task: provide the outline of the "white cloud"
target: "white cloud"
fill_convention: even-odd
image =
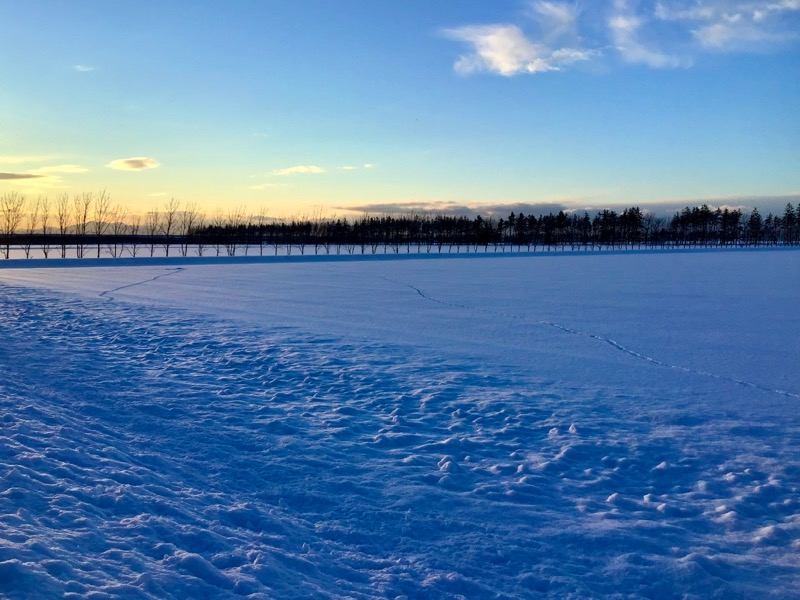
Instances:
[[[544,40],[556,40],[564,36],[577,37],[577,23],[579,15],[577,3],[569,3],[546,1],[531,2],[530,15],[539,24]]]
[[[743,18],[741,14],[737,14],[735,19],[728,17],[698,27],[692,31],[695,38],[704,49],[718,51],[739,51],[762,47],[780,43],[792,37],[796,37],[796,33],[787,32],[763,26],[769,21],[769,14],[755,11],[750,18]]]
[[[468,45],[469,51],[461,55],[454,64],[455,71],[463,75],[482,73],[510,76],[560,70],[578,62],[596,59],[602,56],[617,56],[623,63],[658,68],[689,67],[706,52],[762,52],[800,41],[800,0],[666,0],[645,2],[638,0],[599,0],[592,2],[545,0],[526,0],[519,20],[500,24],[473,24],[441,30],[445,37]]]
[[[76,71],[82,73],[90,72],[95,70],[95,67],[87,65],[79,64],[72,66],[72,68]]]
[[[578,12],[575,4],[547,1],[537,1],[532,4],[533,10],[537,13],[565,27],[573,25],[576,20]]]
[[[377,166],[371,163],[365,163],[363,166],[363,168],[368,169],[376,168],[374,167]]]
[[[273,171],[268,175],[273,176],[289,176],[301,174],[322,174],[326,172],[325,168],[313,165],[300,165]]]
[[[341,170],[348,171],[352,171],[356,170],[356,167],[351,165],[347,165],[340,167]]]
[[[713,23],[713,24],[701,27],[693,31],[696,38],[704,47],[721,49],[736,41],[739,36],[738,28],[732,27],[723,23]]]
[[[666,22],[682,22],[702,50],[738,52],[758,51],[799,37],[798,24],[796,15],[793,23],[791,13],[800,11],[800,0],[782,0],[778,2],[768,2],[753,0],[701,0],[687,7],[666,6],[663,2],[656,5],[655,17]]]
[[[119,159],[109,162],[106,166],[113,169],[122,170],[132,170],[136,171],[159,167],[160,163],[154,159],[147,157],[132,157],[134,158]]]
[[[544,45],[531,42],[517,25],[499,25],[471,26],[444,30],[443,34],[453,40],[469,43],[472,47],[472,52],[461,56],[454,65],[456,72],[465,75],[482,72],[487,72],[507,76],[511,76],[525,73],[531,74],[557,70],[572,63],[590,58],[594,52],[571,48],[561,48],[553,51]]]
[[[631,64],[642,64],[654,68],[672,68],[687,65],[687,61],[648,46],[640,41],[640,30],[645,22],[635,15],[625,14],[616,14],[610,19],[608,24],[611,38],[617,50],[624,61]]]
[[[709,6],[704,6],[699,4],[695,4],[686,8],[677,8],[674,2],[669,6],[661,2],[657,2],[654,15],[658,19],[670,21],[711,19],[714,14],[714,10]]]

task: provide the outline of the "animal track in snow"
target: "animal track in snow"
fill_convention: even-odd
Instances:
[[[764,386],[748,381],[666,362],[646,355],[626,347],[612,339],[600,335],[580,331],[555,322],[543,320],[537,320],[514,314],[452,302],[446,301],[430,296],[414,285],[388,278],[382,277],[386,281],[407,287],[413,290],[425,300],[456,308],[485,313],[504,318],[514,319],[533,323],[557,329],[569,334],[592,339],[606,344],[619,351],[649,363],[695,375],[711,378],[762,391],[800,400],[800,394]]]
[[[113,299],[110,294],[126,289],[138,286],[155,281],[162,278],[171,276],[185,270],[185,267],[175,267],[171,268],[165,269],[166,272],[144,280],[125,285],[112,289],[101,292],[98,296],[107,298],[112,301]]]

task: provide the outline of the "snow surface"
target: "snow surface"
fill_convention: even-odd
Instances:
[[[7,261],[0,273],[0,597],[17,598],[459,598],[800,598],[800,252],[765,250],[438,258],[414,260],[88,261]]]

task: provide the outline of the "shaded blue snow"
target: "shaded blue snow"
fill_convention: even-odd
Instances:
[[[0,271],[0,594],[12,598],[87,597],[418,598],[639,597],[796,597],[800,582],[800,423],[798,371],[788,371],[800,334],[796,286],[786,272],[800,273],[800,253],[712,253],[699,255],[639,256],[286,264],[142,266]],[[747,321],[741,307],[776,320]]]

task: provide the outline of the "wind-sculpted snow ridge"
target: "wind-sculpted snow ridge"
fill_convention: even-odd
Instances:
[[[542,597],[694,598],[797,597],[800,583],[800,425],[795,410],[783,419],[766,420],[761,413],[746,421],[721,409],[713,416],[687,408],[708,398],[650,395],[517,371],[501,372],[449,354],[446,360],[421,348],[309,334],[293,327],[250,327],[185,311],[107,301],[110,294],[94,299],[0,284],[0,474],[0,596],[11,598],[521,598]],[[657,403],[674,409],[650,410]]]

